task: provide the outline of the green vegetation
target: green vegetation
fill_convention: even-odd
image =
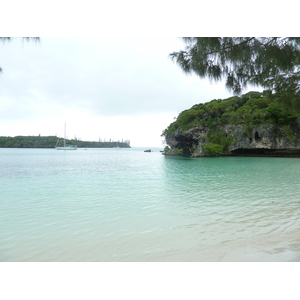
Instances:
[[[203,150],[209,154],[213,156],[215,156],[221,153],[222,151],[223,153],[223,147],[221,145],[215,144],[209,143],[211,144],[208,144],[204,146],[203,145]]]
[[[202,140],[207,144],[203,146],[203,150],[212,155],[216,155],[222,152],[226,152],[230,144],[234,144],[238,141],[235,136],[226,135],[225,131],[221,129],[225,125],[243,125],[243,135],[248,136],[256,126],[264,124],[266,125],[271,124],[282,128],[287,138],[291,141],[296,141],[296,133],[300,131],[300,114],[295,112],[292,107],[287,107],[281,100],[281,94],[273,94],[269,91],[263,92],[249,92],[240,96],[234,96],[224,100],[213,100],[204,104],[200,103],[193,106],[191,108],[180,113],[175,121],[168,126],[168,128],[163,131],[162,135],[167,139],[173,137],[176,131],[186,131],[194,127],[203,127],[209,129],[207,137]]]
[[[290,108],[286,108],[284,104],[282,104],[277,94],[269,95],[266,96],[267,92],[250,92],[239,97],[237,95],[224,100],[213,100],[204,104],[200,103],[193,106],[190,109],[182,111],[174,122],[170,124],[168,128],[163,132],[162,136],[172,135],[177,130],[185,131],[195,126],[205,126],[215,131],[216,128],[222,125],[235,124],[233,125],[243,124],[246,131],[250,126],[257,125],[264,123],[269,123],[279,125],[297,125],[300,114],[296,113]]]
[[[191,108],[180,113],[176,121],[170,124],[168,128],[162,134],[167,140],[179,135],[183,132],[195,127],[203,127],[208,134],[202,140],[204,152],[213,155],[217,155],[228,150],[229,146],[237,142],[237,136],[228,136],[224,130],[224,125],[243,125],[243,136],[248,136],[252,133],[254,128],[260,125],[266,126],[270,124],[275,125],[274,130],[280,129],[291,142],[295,142],[300,131],[300,37],[185,37],[182,38],[186,45],[185,49],[170,54],[170,58],[179,65],[185,73],[195,74],[201,78],[206,78],[216,81],[225,80],[226,87],[236,95],[240,95],[243,89],[250,85],[260,86],[266,89],[263,93],[251,92],[241,96],[236,96],[223,100],[213,100],[207,103],[195,105]],[[189,136],[193,136],[192,130],[184,139],[176,141],[177,147],[192,151],[197,143],[197,138],[189,140]]]
[[[183,37],[186,46],[185,50],[174,52],[170,54],[171,59],[177,63],[185,73],[196,73],[200,78],[208,78],[212,80],[219,81],[225,79],[227,88],[238,95],[248,84],[261,86],[264,88],[273,90],[276,92],[288,92],[290,96],[296,96],[299,103],[300,97],[300,37],[192,37]]]
[[[5,137],[1,136],[0,139],[0,147],[5,148],[54,148],[57,142],[58,138],[55,136],[27,136]],[[66,140],[66,143],[73,145],[77,145],[78,147],[85,148],[114,148],[112,147],[130,148],[129,142],[121,142],[115,141],[105,142],[81,141],[71,139],[73,140]]]
[[[167,146],[165,146],[164,151],[166,153],[170,151],[172,149]]]
[[[172,149],[167,146],[164,148],[164,153],[167,154],[167,153],[171,153],[171,155],[182,155],[184,154],[184,150],[182,149],[178,149],[174,148]]]

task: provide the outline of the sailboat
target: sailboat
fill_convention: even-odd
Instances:
[[[77,145],[74,145],[66,144],[66,125],[65,123],[64,134],[64,141],[63,146],[59,146],[60,137],[58,140],[55,147],[57,151],[58,150],[77,150]]]
[[[121,147],[119,147],[119,143],[117,141],[117,145],[113,148],[117,149],[121,149]]]

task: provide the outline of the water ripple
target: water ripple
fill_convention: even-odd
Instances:
[[[167,158],[155,153],[148,155],[135,151],[90,150],[88,156],[84,151],[73,153],[59,153],[48,150],[25,151],[5,152],[0,158],[0,181],[1,195],[0,206],[0,261],[176,261],[273,260],[286,260],[294,253],[300,256],[299,229],[300,200],[299,189],[300,161],[296,159],[264,158],[215,158],[209,159]]]

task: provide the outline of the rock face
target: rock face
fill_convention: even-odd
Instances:
[[[225,151],[221,151],[218,155],[225,156],[270,156],[293,157],[300,157],[300,134],[298,130],[291,131],[287,127],[268,124],[259,124],[261,125],[250,128],[243,125],[225,125],[219,128],[220,132],[222,132],[224,141],[228,141],[227,146]],[[200,126],[198,127],[194,127],[183,132],[178,128],[172,136],[166,136],[166,142],[171,148],[170,150],[163,153],[166,155],[178,155],[179,152],[194,157],[213,156],[207,150],[206,146],[210,143],[209,138],[209,127]]]

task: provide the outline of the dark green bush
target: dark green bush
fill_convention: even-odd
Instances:
[[[202,147],[203,151],[204,151],[211,155],[216,156],[223,152],[223,146],[216,144],[211,143],[209,144],[208,144]]]

